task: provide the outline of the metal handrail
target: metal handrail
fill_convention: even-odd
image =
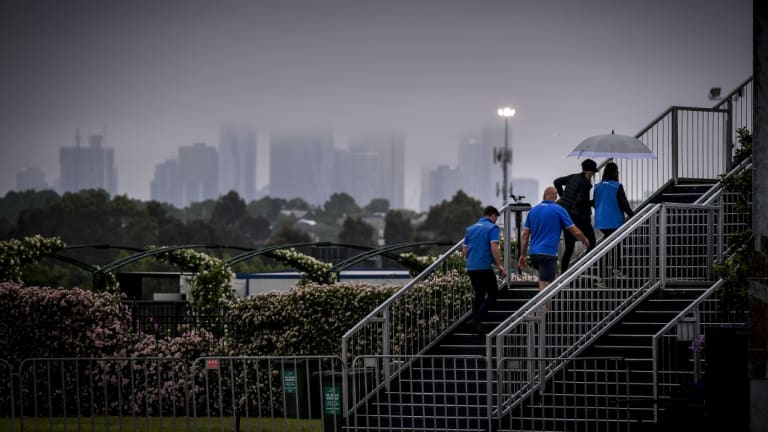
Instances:
[[[392,340],[396,340],[397,335],[390,333],[390,326],[392,317],[391,310],[396,303],[406,295],[412,292],[436,270],[445,264],[449,258],[461,250],[463,243],[463,238],[441,255],[427,268],[383,302],[343,335],[342,340],[341,354],[344,361],[348,361],[353,357],[361,355],[380,355],[387,356],[392,354],[389,350],[389,345]],[[451,312],[456,316],[450,317],[452,321],[443,323],[442,317],[437,317],[445,327],[439,328],[436,333],[428,335],[415,350],[418,352],[404,352],[399,354],[411,356],[422,354],[431,347],[444,335],[453,329],[469,315],[468,307],[471,302],[466,304],[453,307]],[[354,353],[350,352],[350,343],[355,336],[363,331],[370,325],[381,325],[379,341],[376,346],[382,349],[375,348],[378,352]],[[391,374],[397,373],[397,369],[391,369],[388,364],[384,373]],[[345,394],[344,408],[348,410],[350,405]],[[509,204],[500,208],[500,213],[504,214]],[[502,281],[500,288],[505,288],[506,282]],[[405,367],[406,363],[396,365],[400,368]],[[505,263],[508,268],[512,263]]]
[[[535,297],[486,337],[486,353],[489,359],[506,355],[508,350],[525,350],[539,357],[556,357],[559,361],[539,366],[539,374],[556,369],[582,351],[640,302],[654,291],[664,285],[667,279],[676,277],[690,270],[700,272],[698,277],[706,279],[712,274],[709,270],[723,244],[714,244],[712,239],[717,229],[712,222],[720,208],[715,206],[670,203],[655,205],[632,219],[628,227],[617,235],[613,235],[603,245],[582,259],[573,271],[569,270],[546,290]],[[649,267],[636,273],[619,289],[598,289],[583,281],[600,278],[592,274],[595,268],[599,269],[602,260],[625,240],[631,240],[641,235],[650,237],[650,255],[658,258],[658,267],[655,258],[651,259]],[[698,233],[704,241],[697,245],[703,260],[699,265],[685,267],[666,265],[667,260],[680,256],[674,254],[680,246],[665,240],[676,226],[686,226],[684,222],[668,223],[667,218],[693,218],[704,217],[710,221],[703,232]],[[496,415],[501,415],[520,400],[521,394],[503,395],[499,389]],[[549,305],[557,302],[560,309],[555,310],[554,320],[550,325],[558,327],[554,332],[548,332]],[[598,311],[586,310],[574,298],[601,305]],[[580,316],[579,324],[567,324],[564,320],[571,316]],[[556,338],[560,343],[544,346],[546,338]],[[505,345],[505,337],[520,338],[510,345]],[[488,404],[493,405],[490,393]]]
[[[463,239],[455,244],[440,256],[435,261],[409,282],[382,303],[343,335],[342,340],[342,358],[344,358],[345,348],[345,343],[352,335],[358,331],[367,323],[374,320],[380,315],[396,300],[414,287],[419,282],[427,277],[436,269],[443,264],[444,261],[459,250],[463,244]],[[503,207],[500,212],[507,208]]]
[[[659,391],[659,340],[673,328],[682,322],[704,302],[717,292],[724,283],[724,279],[719,279],[693,302],[668,323],[652,337],[652,342],[651,346],[652,352],[652,374],[654,409],[654,421],[658,419],[658,402],[660,398]],[[696,324],[696,333],[698,333],[698,319]],[[698,358],[693,360],[698,363]],[[695,369],[699,365],[694,365]]]

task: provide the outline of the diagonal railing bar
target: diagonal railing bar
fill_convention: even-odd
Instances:
[[[538,374],[546,380],[603,334],[638,304],[669,281],[711,280],[711,267],[722,249],[722,243],[715,240],[718,228],[715,223],[718,207],[700,205],[660,204],[643,211],[620,234],[611,236],[603,245],[581,260],[577,269],[569,271],[515,313],[486,337],[486,352],[489,358],[505,356],[527,356],[550,357],[558,360],[538,365],[537,370],[529,370],[529,374]],[[489,393],[489,408],[497,406],[497,416],[502,415],[521,401],[533,388],[528,385],[518,388],[500,386],[495,402]],[[620,250],[623,257],[624,278],[607,278],[608,270]]]
[[[388,363],[392,356],[402,355],[410,358],[422,354],[435,345],[438,340],[459,325],[471,311],[471,299],[473,294],[464,270],[464,264],[460,254],[463,239],[451,247],[423,271],[381,304],[342,336],[342,359],[346,362],[361,356],[383,356]],[[408,366],[408,362],[397,362],[389,365],[383,369],[388,374],[395,374],[398,369]],[[345,409],[357,405],[357,401],[345,401]],[[499,289],[503,289],[507,286],[502,282]]]

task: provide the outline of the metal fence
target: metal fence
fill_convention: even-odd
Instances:
[[[486,357],[533,357],[558,359],[537,368],[545,379],[549,377],[605,332],[609,327],[657,289],[672,281],[711,280],[711,267],[722,251],[722,242],[716,240],[723,229],[713,222],[723,219],[715,217],[720,209],[714,206],[661,204],[647,207],[606,241],[601,244],[577,266],[570,269],[538,295],[486,336]],[[504,408],[499,413],[504,413],[532,391],[531,381],[523,383],[513,382],[505,386],[509,391],[498,394],[498,401],[488,401]],[[619,254],[623,275],[615,278],[607,270]]]
[[[151,430],[156,429],[187,430],[189,425],[188,384],[186,365],[178,359],[168,358],[38,358],[24,360],[20,365],[18,374],[19,384],[18,397],[19,415],[21,430],[118,430]]]
[[[38,358],[24,360],[12,375],[9,363],[0,360],[0,430],[21,431],[124,431],[220,431],[265,430],[337,431],[344,423],[341,394],[352,389],[342,389],[342,375],[346,372],[338,356],[286,357],[201,357],[190,364],[176,358]],[[13,375],[18,380],[19,386],[12,386]]]
[[[630,394],[629,377],[629,368],[626,361],[620,358],[576,358],[565,364],[547,378],[543,374],[533,373],[542,364],[552,364],[555,359],[525,357],[521,358],[501,358],[497,370],[500,393],[508,393],[524,387],[533,389],[514,406],[507,410],[508,414],[495,420],[497,427],[493,430],[506,431],[543,431],[560,430],[601,431],[627,431],[630,427],[630,414],[628,402]]]
[[[0,421],[3,419],[7,419],[10,426],[4,429],[14,432],[17,430],[16,417],[16,398],[14,386],[14,379],[11,365],[6,360],[0,360]]]
[[[736,130],[742,127],[752,130],[753,122],[752,116],[753,82],[751,77],[713,108],[703,108],[674,106],[668,109],[635,135],[653,151],[657,158],[633,160],[620,159],[614,160],[619,166],[628,199],[634,202],[642,202],[665,185],[684,178],[707,179],[717,179],[719,175],[730,170],[733,150],[737,137]]]

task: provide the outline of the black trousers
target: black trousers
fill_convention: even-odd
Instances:
[[[475,296],[472,307],[472,317],[477,321],[482,321],[487,312],[498,297],[498,286],[495,273],[491,268],[486,270],[469,270],[467,271]]]
[[[576,227],[579,228],[588,240],[590,244],[586,252],[591,251],[595,246],[596,241],[594,229],[591,222],[591,218],[584,218],[575,216],[569,213]],[[563,230],[565,247],[561,262],[561,273],[564,273],[569,267],[570,261],[575,248],[576,238],[567,230]]]

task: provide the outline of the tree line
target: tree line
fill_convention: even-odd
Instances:
[[[387,199],[374,199],[362,207],[347,193],[334,193],[320,206],[313,206],[300,198],[286,199],[267,196],[247,203],[237,192],[231,191],[217,199],[194,203],[181,209],[166,203],[134,199],[124,195],[111,196],[104,190],[86,190],[60,195],[51,190],[10,192],[0,199],[0,240],[34,235],[59,236],[67,245],[88,244],[105,244],[137,247],[192,244],[230,245],[257,248],[275,245],[323,241],[378,247],[380,233],[373,223],[383,227],[383,241],[385,245],[424,241],[457,241],[463,237],[465,228],[482,215],[482,204],[462,191],[420,214],[408,209],[390,209]],[[65,286],[88,285],[89,275],[48,263],[28,270],[28,282],[41,282],[47,278]],[[74,251],[78,259],[94,264],[103,265],[130,253],[115,249]],[[130,270],[164,270],[156,264],[137,263]],[[256,261],[249,263],[248,271],[258,271],[263,263]]]

